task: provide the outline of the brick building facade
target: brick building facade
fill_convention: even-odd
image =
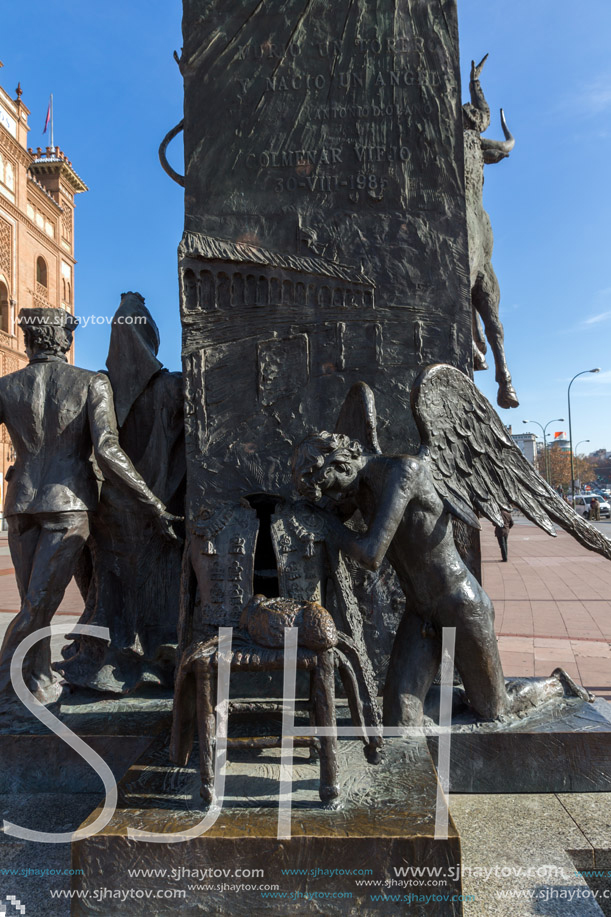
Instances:
[[[22,100],[19,86],[14,99],[0,86],[0,376],[15,371],[27,363],[22,332],[16,321],[19,309],[35,306],[54,306],[74,312],[74,221],[75,195],[88,189],[74,170],[71,163],[58,147],[28,149],[27,143],[29,111]],[[6,429],[3,425],[0,432],[0,508],[3,504],[5,473],[12,460],[12,448]]]

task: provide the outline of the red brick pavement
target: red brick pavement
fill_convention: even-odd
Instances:
[[[558,664],[566,669],[573,678],[611,701],[611,562],[585,549],[562,531],[555,539],[528,523],[518,520],[509,537],[509,561],[502,564],[492,526],[484,521],[482,535],[483,575],[484,585],[495,605],[496,627],[505,674],[509,676],[549,674]],[[0,636],[20,604],[10,558],[2,548],[7,546],[6,536],[0,536]],[[65,617],[79,615],[84,605],[73,580],[57,613]]]
[[[519,519],[509,535],[509,561],[502,564],[492,525],[484,522],[482,536],[483,575],[484,585],[495,605],[496,627],[505,675],[546,675],[559,665],[566,669],[572,677],[601,696],[611,700],[611,562],[584,548],[561,530],[555,539],[529,523]]]

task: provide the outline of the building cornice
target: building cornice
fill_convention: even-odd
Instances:
[[[59,175],[69,186],[72,190],[74,194],[82,193],[89,190],[87,186],[78,175],[67,160],[58,156],[41,156],[35,158],[30,165],[30,172],[36,175]]]
[[[63,209],[59,203],[55,199],[51,194],[34,175],[29,174],[27,177],[29,182],[33,183],[45,196],[54,206],[58,210],[63,213]]]
[[[21,98],[21,90],[19,84],[17,91],[18,95],[18,99],[13,99],[11,95],[0,85],[0,98],[5,106],[9,109],[13,117],[14,117],[18,120],[22,112],[28,115],[31,113]]]
[[[0,124],[0,147],[4,148],[14,157],[20,161],[26,168],[30,166],[33,157],[9,132],[4,126]]]
[[[71,253],[66,252],[56,240],[51,238],[45,233],[25,214],[8,200],[0,199],[0,213],[3,208],[15,219],[19,220],[26,225],[28,230],[42,242],[56,250],[56,252],[74,265],[78,262]]]

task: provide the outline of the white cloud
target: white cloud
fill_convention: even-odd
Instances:
[[[588,326],[600,323],[605,321],[611,317],[611,310],[606,311],[590,317],[583,322],[583,326]]]
[[[611,75],[601,76],[586,88],[584,94],[584,102],[592,114],[597,114],[602,112],[611,106]]]
[[[565,96],[559,107],[574,109],[587,117],[593,117],[611,109],[611,73],[603,73],[587,83],[583,83],[572,92]]]
[[[611,320],[611,286],[600,290],[594,295],[592,303],[592,308],[596,310],[594,313],[580,322],[579,327],[585,329],[595,325],[598,325]]]

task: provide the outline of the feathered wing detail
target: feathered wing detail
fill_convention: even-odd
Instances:
[[[377,419],[374,394],[367,384],[363,382],[357,382],[351,387],[341,408],[335,428],[335,434],[344,434],[359,441],[369,453],[380,453],[377,434]]]
[[[468,377],[451,365],[437,364],[424,369],[412,388],[412,408],[423,446],[423,457],[428,455],[432,475],[440,496],[450,504],[462,509],[471,507],[497,525],[504,525],[500,510],[517,507],[530,520],[551,535],[555,535],[555,522],[586,547],[611,559],[611,539],[606,538],[565,503],[534,469],[512,440],[495,410]]]

